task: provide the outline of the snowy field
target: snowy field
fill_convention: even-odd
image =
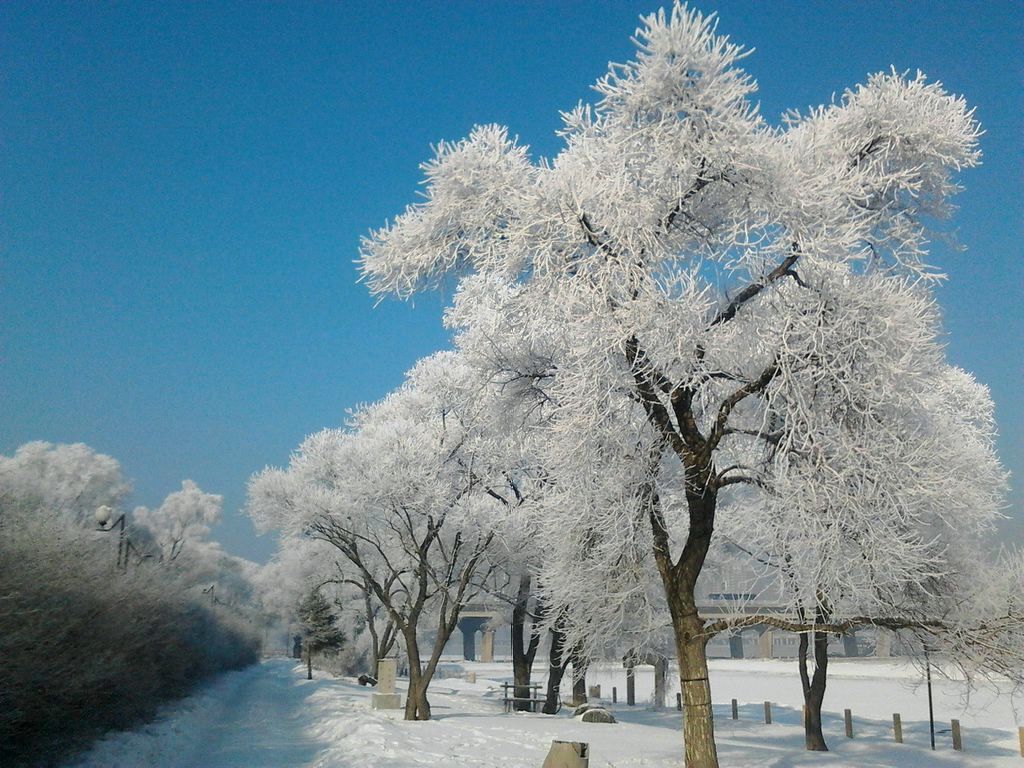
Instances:
[[[614,725],[586,724],[573,719],[565,708],[557,717],[502,711],[500,682],[509,679],[510,665],[460,662],[443,667],[448,675],[471,669],[478,673],[475,684],[453,676],[435,680],[430,697],[436,719],[419,723],[404,723],[400,711],[371,711],[368,688],[318,672],[314,681],[305,680],[305,668],[291,660],[276,659],[225,675],[194,696],[165,710],[157,721],[136,731],[112,735],[67,768],[111,768],[134,766],[165,768],[300,768],[411,768],[415,766],[540,768],[552,739],[589,742],[591,749],[590,768],[680,767],[682,750],[679,715],[674,709],[654,711],[648,707],[653,683],[651,671],[637,670],[637,707],[625,706],[625,673],[609,666],[591,671],[587,682],[600,685],[608,700],[612,684],[618,688],[619,703],[612,708],[620,722]],[[897,661],[857,660],[832,662],[826,705],[825,731],[832,753],[807,753],[803,748],[799,683],[793,661],[723,660],[711,662],[718,742],[722,766],[829,766],[837,768],[956,766],[967,768],[1024,767],[1017,743],[1017,716],[1009,697],[982,691],[964,703],[958,683],[936,681],[936,710],[938,751],[928,749],[927,698],[916,670]],[[952,752],[948,730],[951,717],[962,721],[965,752]],[[905,744],[892,742],[891,713],[902,714]],[[853,709],[855,739],[844,738],[841,709]],[[763,724],[763,700],[773,701],[774,724]],[[730,698],[741,701],[739,721],[730,720]]]

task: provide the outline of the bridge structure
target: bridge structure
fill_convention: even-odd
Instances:
[[[710,592],[698,603],[698,612],[701,617],[710,618],[725,618],[758,615],[774,615],[791,617],[789,607],[767,601],[760,601],[755,593]],[[729,636],[730,658],[744,658],[743,636],[745,632],[756,632],[758,636],[758,658],[771,658],[774,654],[775,633],[779,631],[768,625],[760,624],[735,630]],[[855,630],[850,630],[842,636],[843,649],[846,657],[855,657],[860,655]],[[875,656],[890,656],[890,638],[886,633],[880,633],[876,641]]]
[[[461,610],[457,626],[462,635],[464,660],[493,662],[496,631],[508,623],[508,605],[487,603],[468,604]],[[761,599],[754,593],[708,592],[698,602],[699,615],[708,619],[741,617],[757,615],[791,618],[790,608],[770,600]],[[745,658],[744,638],[752,633],[757,635],[757,649],[755,658],[771,658],[775,655],[775,638],[783,631],[766,624],[756,624],[731,631],[728,638],[730,658],[738,659]],[[847,657],[861,656],[855,629],[842,636],[843,651]],[[875,645],[875,656],[888,657],[891,652],[891,638],[888,632],[879,629]],[[480,636],[479,649],[477,642],[478,632]]]
[[[494,662],[494,641],[497,628],[506,622],[507,607],[488,604],[467,604],[460,612],[457,626],[463,637],[463,658],[467,660],[478,660],[484,662]],[[481,641],[480,658],[477,659],[476,644],[476,633],[481,632]]]

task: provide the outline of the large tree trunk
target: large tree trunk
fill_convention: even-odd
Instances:
[[[826,633],[814,631],[810,633],[813,642],[815,665],[813,676],[808,673],[807,657],[808,645],[808,633],[800,633],[798,652],[798,661],[806,714],[804,718],[805,739],[806,749],[813,751],[829,751],[822,732],[821,711],[826,688],[828,655],[828,638]],[[826,618],[819,609],[815,622],[823,623]]]
[[[430,720],[430,705],[426,695],[429,678],[424,676],[414,627],[403,630],[409,665],[409,683],[404,716],[404,720]]]
[[[564,658],[565,642],[564,634],[555,626],[550,630],[551,640],[549,655],[549,665],[546,695],[546,700],[542,710],[544,714],[556,714],[560,707],[560,685],[566,666]]]
[[[709,477],[701,475],[696,483],[691,477],[687,497],[690,527],[685,545],[677,562],[673,564],[669,553],[669,539],[657,494],[652,491],[650,512],[654,541],[654,553],[669,605],[679,666],[683,705],[683,730],[686,768],[719,768],[714,735],[713,714],[705,644],[711,639],[705,632],[705,622],[698,614],[695,596],[696,583],[709,548],[713,529],[717,497]]]
[[[694,611],[684,615],[677,615],[673,611],[673,621],[683,702],[683,730],[686,768],[718,768],[717,752],[714,737],[714,727],[706,651],[707,637],[703,634],[704,622]]]
[[[535,617],[529,633],[529,641],[525,643],[526,637],[526,622],[528,618],[528,606],[531,593],[531,575],[528,572],[521,574],[516,601],[513,607],[511,631],[514,680],[514,696],[518,699],[529,699],[532,692],[530,687],[533,662],[540,642],[540,636],[536,628],[537,617]],[[519,700],[514,703],[514,709],[520,711],[529,711],[532,707],[532,702]]]
[[[587,664],[578,651],[572,654],[573,679],[572,700],[574,706],[583,704],[588,701],[586,680]]]

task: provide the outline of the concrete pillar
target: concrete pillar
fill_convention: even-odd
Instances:
[[[772,630],[767,629],[759,636],[759,656],[762,658],[773,658],[774,642],[774,634]]]
[[[494,663],[494,652],[495,630],[491,629],[483,630],[482,637],[481,662]]]
[[[569,742],[553,740],[548,754],[541,768],[586,768],[589,764],[589,747],[587,743],[579,742]]]
[[[397,660],[392,658],[378,660],[377,672],[377,688],[371,697],[371,708],[376,709],[401,709],[401,696],[395,691],[395,683],[397,672]]]
[[[859,652],[855,630],[850,630],[842,635],[845,656],[849,658],[857,657],[859,656]]]
[[[881,658],[887,658],[891,656],[892,635],[887,630],[880,628],[875,628],[876,635],[875,656]]]
[[[394,693],[397,673],[397,660],[392,658],[387,658],[378,660],[377,673],[377,691],[383,693]]]
[[[737,631],[729,637],[730,656],[734,659],[744,659],[743,636],[742,631]]]
[[[465,660],[473,661],[476,660],[475,636],[476,631],[481,630],[487,619],[480,617],[468,617],[466,618],[460,618],[457,625],[463,637],[463,656]]]

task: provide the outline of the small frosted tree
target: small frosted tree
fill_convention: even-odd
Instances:
[[[336,619],[330,604],[318,589],[311,589],[297,607],[296,612],[302,632],[303,649],[307,662],[307,679],[312,679],[312,654],[340,650],[346,640],[345,634],[336,624]]]

